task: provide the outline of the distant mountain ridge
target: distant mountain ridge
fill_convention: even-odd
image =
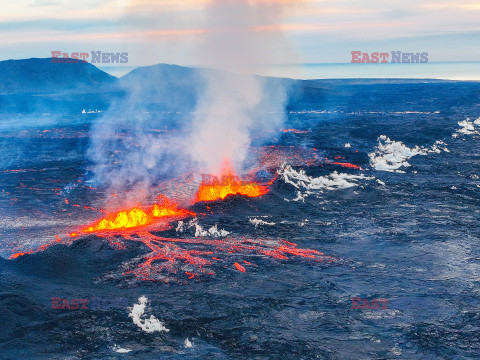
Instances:
[[[205,75],[222,71],[165,64],[138,67],[122,77],[118,78],[107,73],[89,63],[53,63],[51,58],[33,58],[29,59],[0,61],[0,114],[80,114],[83,109],[105,111],[112,109],[123,112],[122,106],[138,112],[188,113],[194,111],[198,98],[206,86]],[[338,104],[354,103],[360,100],[359,93],[364,93],[366,97],[371,97],[373,86],[375,91],[390,92],[393,84],[402,91],[415,92],[423,95],[428,87],[455,88],[457,82],[427,79],[340,79],[300,80],[262,77],[268,84],[268,91],[275,91],[280,87],[288,89],[288,98],[287,111],[294,111],[298,108],[317,110],[320,105],[328,107]],[[464,84],[466,89],[478,87],[478,83],[469,82]]]
[[[161,64],[137,68],[120,78],[111,75],[103,71],[92,64],[84,62],[68,63],[54,63],[51,58],[33,58],[29,59],[0,61],[0,113],[77,113],[85,109],[97,109],[103,111],[107,110],[118,98],[121,102],[138,100],[150,110],[179,111],[181,107],[190,109],[195,105],[197,93],[203,81],[199,70],[175,65]]]
[[[108,74],[89,63],[52,63],[51,58],[33,58],[29,59],[0,61],[0,94],[41,93],[57,93],[60,91],[73,91],[78,92],[93,91],[97,91],[106,87],[116,86],[118,79],[113,76]]]
[[[202,73],[217,71],[213,70],[166,64],[160,64],[138,67],[122,77],[118,78],[103,71],[92,64],[83,62],[71,63],[54,63],[51,58],[29,58],[31,59],[10,60],[0,61],[0,95],[25,94],[57,94],[61,92],[93,92],[118,91],[124,89],[141,88],[146,91],[160,92],[167,88],[169,92],[181,90],[189,92],[192,96],[193,87],[197,87],[203,83]],[[290,83],[299,82],[309,86],[314,84],[331,85],[375,84],[382,83],[407,83],[423,81],[418,79],[335,79],[313,80],[301,80],[281,79]],[[429,82],[438,82],[442,80],[429,80]]]

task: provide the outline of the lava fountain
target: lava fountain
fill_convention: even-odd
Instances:
[[[169,221],[195,215],[195,213],[185,209],[179,209],[174,202],[162,195],[158,196],[158,202],[146,210],[139,208],[135,208],[110,214],[95,223],[80,230],[83,233],[89,233],[109,231],[119,231],[136,230],[136,229],[154,225],[161,220],[165,220]],[[69,236],[74,237],[78,235],[77,233],[71,233]]]
[[[202,175],[202,180],[195,198],[195,202],[206,201],[212,201],[224,199],[229,195],[243,195],[249,197],[257,197],[265,195],[269,192],[269,186],[260,184],[252,180],[250,175],[248,180],[242,179],[238,177],[229,162],[230,161],[225,161],[220,176],[205,174]]]

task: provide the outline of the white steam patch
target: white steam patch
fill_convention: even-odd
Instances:
[[[450,151],[447,147],[447,145],[445,142],[441,140],[437,140],[432,146],[429,150],[429,153],[435,153],[439,154],[443,151],[444,152],[450,153]]]
[[[255,226],[255,228],[256,228],[261,225],[272,226],[276,225],[275,224],[274,222],[268,222],[260,219],[254,218],[250,218],[249,221],[251,224]]]
[[[419,155],[426,155],[434,153],[439,154],[443,152],[451,153],[447,146],[448,144],[441,140],[436,141],[431,147],[424,147],[416,146],[412,148],[408,147],[400,141],[394,141],[382,134],[378,139],[378,145],[373,153],[369,153],[370,165],[376,170],[403,173],[405,172],[400,168],[406,168],[411,166],[408,160],[413,157]],[[455,138],[466,135],[480,135],[480,118],[473,121],[469,118],[457,123],[460,128],[451,136]]]
[[[132,318],[134,324],[136,325],[144,331],[148,333],[152,333],[156,331],[161,332],[169,332],[169,329],[166,328],[164,324],[152,315],[148,318],[142,318],[143,313],[144,315],[146,305],[148,300],[144,295],[138,299],[139,303],[138,304],[134,304],[132,308],[129,308],[130,312],[128,316]]]
[[[378,139],[378,145],[375,152],[369,154],[370,164],[374,169],[383,171],[396,172],[404,172],[398,169],[404,167],[408,167],[412,166],[406,161],[415,155],[427,155],[427,153],[424,149],[417,146],[410,148],[401,142],[393,141],[388,137],[382,134]]]
[[[102,111],[97,109],[93,110],[89,109],[87,112],[84,108],[82,111],[82,114],[89,114],[102,113]]]
[[[223,229],[218,229],[217,223],[213,226],[206,230],[198,223],[198,219],[194,218],[187,223],[182,222],[184,221],[179,221],[177,225],[176,232],[179,233],[183,233],[192,228],[195,232],[195,237],[208,237],[219,238],[228,236],[231,233]]]
[[[400,141],[394,141],[382,134],[378,139],[378,145],[373,153],[368,154],[370,160],[370,164],[375,170],[393,172],[405,172],[400,168],[404,168],[412,166],[407,160],[418,155],[427,155],[431,153],[441,153],[442,151],[449,152],[444,141],[437,141],[432,147],[428,148],[417,146],[410,148]]]
[[[118,353],[128,353],[132,351],[132,350],[120,347],[115,344],[113,348],[113,352],[114,351]]]
[[[285,183],[293,185],[297,190],[297,197],[292,201],[304,201],[306,197],[312,194],[316,194],[320,191],[325,190],[336,190],[349,188],[359,186],[362,181],[376,179],[373,177],[368,177],[362,174],[358,175],[334,172],[325,176],[311,177],[306,174],[304,170],[295,171],[290,165],[285,165],[278,173]]]
[[[192,342],[187,338],[186,338],[184,342],[184,347],[187,348],[192,348],[193,346]]]
[[[479,130],[476,128],[480,127],[480,118],[479,118],[474,121],[471,121],[468,117],[467,119],[457,123],[460,127],[460,129],[455,132],[451,137],[456,138],[463,135],[476,135],[480,134]]]

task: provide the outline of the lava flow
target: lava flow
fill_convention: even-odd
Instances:
[[[195,198],[195,202],[204,201],[212,201],[224,199],[229,195],[233,195],[237,194],[252,197],[258,197],[267,194],[269,190],[268,186],[259,184],[253,181],[245,181],[239,178],[235,173],[232,167],[227,162],[222,171],[222,176],[218,177],[209,175],[202,175],[203,178]]]
[[[327,256],[317,250],[297,248],[297,244],[282,239],[251,239],[242,237],[238,238],[209,239],[205,238],[167,238],[154,235],[145,231],[132,236],[126,236],[122,239],[116,239],[114,245],[119,246],[128,241],[141,242],[149,247],[151,252],[122,265],[119,269],[104,275],[105,281],[114,279],[132,284],[144,281],[183,282],[194,278],[215,275],[217,267],[234,269],[240,272],[244,273],[268,259],[273,260],[284,261],[293,258],[305,259],[326,264],[338,262],[338,260]],[[239,257],[243,258],[240,265]],[[245,260],[247,257],[250,261]]]
[[[107,215],[106,217],[96,222],[96,223],[81,230],[84,233],[91,233],[100,231],[123,230],[135,229],[155,224],[161,219],[170,219],[187,217],[196,214],[186,209],[178,209],[175,203],[164,196],[159,196],[159,203],[153,205],[150,209],[146,210],[139,208],[135,208]],[[77,233],[71,233],[70,236],[73,237],[77,236]]]

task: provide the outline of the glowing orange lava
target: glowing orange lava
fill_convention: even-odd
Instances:
[[[246,271],[245,267],[244,267],[238,263],[234,263],[235,268],[240,271],[245,273]]]
[[[100,231],[123,230],[148,226],[157,222],[161,219],[170,218],[180,218],[196,214],[186,209],[178,209],[175,203],[163,196],[159,196],[159,204],[154,204],[150,209],[146,210],[139,208],[135,208],[107,215],[106,217],[96,222],[96,223],[81,230],[84,233],[91,233]],[[79,234],[71,233],[70,236],[74,237]]]
[[[258,197],[267,194],[269,190],[266,186],[253,183],[249,184],[245,184],[237,183],[232,182],[232,183],[225,185],[201,185],[196,196],[196,201],[212,201],[216,200],[223,199],[229,195],[233,194],[237,194],[244,195],[250,197]]]
[[[343,167],[357,169],[361,169],[361,167],[357,165],[349,163],[335,162],[332,163],[332,164],[341,166]]]
[[[250,197],[258,197],[267,194],[269,190],[268,186],[259,184],[252,181],[242,181],[235,173],[232,166],[230,165],[228,161],[225,161],[221,176],[209,176],[209,180],[207,183],[204,178],[198,190],[195,200],[196,202],[203,201],[212,201],[221,199],[225,199],[228,195],[232,195],[236,194],[243,195]]]
[[[120,268],[106,275],[106,279],[113,277],[117,278],[121,275],[131,284],[146,281],[177,282],[184,282],[195,278],[199,279],[206,276],[212,276],[221,268],[233,268],[237,271],[244,273],[257,267],[256,262],[261,262],[267,259],[273,259],[282,261],[296,258],[322,263],[326,265],[338,263],[339,259],[331,258],[316,250],[299,248],[295,243],[280,239],[257,239],[241,237],[230,237],[219,239],[195,238],[167,238],[154,235],[147,231],[140,231],[133,236],[128,235],[116,241],[121,242],[131,241],[144,243],[152,251],[143,256],[135,259],[131,262],[123,264]],[[242,265],[238,261],[239,257],[247,258],[251,261],[243,260]]]
[[[49,243],[39,246],[39,248],[38,249],[25,252],[18,252],[13,254],[8,258],[11,259],[15,259],[19,257],[21,257],[28,254],[33,254],[41,251],[45,251],[48,247],[56,243],[62,242],[61,241],[61,240],[57,235],[54,240]]]

